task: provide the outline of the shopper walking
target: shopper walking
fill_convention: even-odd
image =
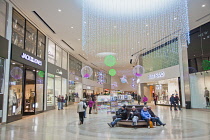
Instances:
[[[57,98],[58,111],[59,110],[61,109],[61,95],[57,96],[54,97]]]
[[[61,96],[61,104],[60,102],[61,106],[60,104],[62,111],[63,109],[63,105],[65,101],[64,96]]]
[[[176,107],[174,95],[173,93],[170,98],[170,102],[171,106],[170,105],[170,110],[172,110],[172,106],[174,106],[174,110],[177,110]]]
[[[143,99],[144,105],[147,105],[148,98],[144,95]]]
[[[140,94],[137,95],[138,105],[140,105],[141,99],[141,98]]]
[[[83,101],[86,106],[84,109],[85,109],[84,114],[84,118],[86,118],[86,110],[88,105],[87,104],[86,98],[84,98]]]
[[[154,103],[156,106],[157,102],[157,98],[158,98],[156,94],[154,96]]]
[[[83,101],[83,100],[82,98],[78,104],[77,109],[77,113],[79,113],[79,117],[80,123],[79,122],[80,125],[83,124],[84,120],[84,115],[85,109],[83,109],[87,107]]]
[[[92,101],[91,97],[88,103],[89,109],[89,114],[91,114],[92,108],[94,104],[94,101]]]
[[[180,97],[179,99],[178,94],[176,94],[176,96],[174,98],[174,102],[179,109],[180,110],[181,110],[180,103]]]
[[[65,107],[67,107],[68,103],[68,98],[67,93],[65,97],[65,101],[64,104],[65,102]]]

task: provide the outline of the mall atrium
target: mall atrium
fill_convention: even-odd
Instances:
[[[0,140],[89,140],[93,139],[102,140],[136,139],[167,140],[175,139],[180,140],[210,140],[210,134],[210,43],[210,0],[0,0]]]

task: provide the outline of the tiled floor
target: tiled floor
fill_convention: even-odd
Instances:
[[[54,110],[33,116],[27,117],[21,120],[5,125],[0,125],[0,140],[97,140],[113,140],[122,139],[126,140],[131,139],[142,139],[166,140],[175,139],[179,140],[183,139],[192,140],[210,140],[210,112],[195,110],[191,109],[191,110],[174,111],[170,111],[169,107],[161,106],[153,107],[157,115],[167,124],[165,127],[159,126],[155,128],[149,129],[145,127],[136,129],[132,128],[119,127],[111,128],[107,125],[107,122],[110,122],[112,114],[108,114],[105,112],[101,112],[98,114],[88,114],[83,125],[78,125],[78,115],[76,112],[76,105],[67,107],[63,110]]]

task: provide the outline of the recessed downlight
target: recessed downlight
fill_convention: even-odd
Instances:
[[[80,40],[82,39],[77,39]]]
[[[73,29],[75,27],[70,27]]]
[[[58,12],[61,12],[61,9],[58,9]]]
[[[207,5],[202,5],[202,7],[205,7]]]

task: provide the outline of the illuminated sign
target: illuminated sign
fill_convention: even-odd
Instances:
[[[158,72],[160,73],[152,74],[148,75],[149,80],[150,79],[154,79],[161,78],[165,76],[165,72]]]
[[[40,66],[42,66],[42,61],[35,58],[25,53],[22,53],[21,58],[22,58],[31,62]]]

